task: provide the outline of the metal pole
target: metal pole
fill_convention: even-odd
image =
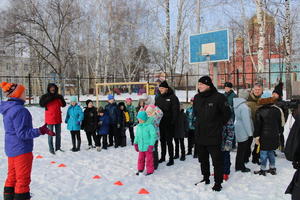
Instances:
[[[189,90],[188,85],[189,87],[188,80],[189,80],[188,77],[188,71],[186,74],[186,103],[188,103],[189,97]]]

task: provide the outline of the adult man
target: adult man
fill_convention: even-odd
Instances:
[[[258,101],[262,95],[263,93],[263,88],[261,84],[257,83],[256,83],[252,89],[247,100],[247,104],[249,107],[251,111],[251,115],[253,123],[255,120],[255,115],[257,110],[260,106],[258,105]],[[256,143],[253,151],[252,154],[252,162],[258,164],[259,164],[259,153],[257,153],[257,150],[258,146]],[[246,156],[248,159],[245,160],[245,163],[249,162],[249,159],[251,155],[251,147],[253,140],[252,136],[249,140],[248,149]]]
[[[108,147],[113,146],[113,142],[115,142],[115,148],[117,148],[120,144],[119,138],[118,135],[118,129],[120,128],[119,117],[119,112],[118,107],[112,94],[108,95],[108,103],[105,107],[105,109],[109,116],[110,120],[109,139],[109,143]]]
[[[168,145],[169,161],[166,166],[170,166],[174,164],[173,156],[174,156],[173,138],[175,133],[175,129],[174,128],[177,122],[177,118],[179,113],[180,107],[179,101],[177,97],[166,81],[163,81],[159,86],[159,93],[160,93],[155,100],[155,105],[159,107],[163,112],[163,116],[160,122],[160,131],[161,153],[161,159],[159,160],[159,164],[165,161],[166,152],[166,148]]]
[[[215,191],[221,191],[222,187],[221,185],[223,181],[223,159],[221,149],[222,138],[222,134],[223,126],[227,123],[230,118],[231,113],[229,105],[224,95],[218,92],[217,91],[212,82],[211,78],[207,76],[202,76],[199,80],[198,86],[199,92],[194,99],[194,103],[193,107],[196,120],[195,142],[196,142],[198,150],[198,157],[201,164],[201,168],[203,179],[201,182],[205,182],[205,184],[210,184],[209,175],[210,177],[210,170],[209,155],[211,155],[213,163],[214,169],[215,186],[212,189]]]
[[[48,127],[52,132],[55,128],[56,139],[55,137],[55,149],[54,151],[53,140],[53,136],[48,135],[48,140],[49,150],[51,154],[55,154],[55,151],[62,151],[61,148],[61,130],[62,116],[61,107],[65,107],[66,103],[62,95],[58,94],[58,86],[53,83],[48,83],[47,93],[41,96],[39,104],[40,104],[40,106],[45,108],[45,122],[48,126]]]

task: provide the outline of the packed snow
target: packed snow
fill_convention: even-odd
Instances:
[[[71,138],[65,124],[62,125],[62,148],[67,152],[59,152],[55,155],[50,154],[48,150],[47,136],[42,136],[36,139],[34,150],[35,159],[33,165],[31,188],[32,198],[34,200],[134,200],[179,200],[183,199],[188,200],[287,200],[292,198],[288,195],[283,194],[293,175],[294,171],[290,162],[286,161],[282,153],[277,152],[278,156],[276,162],[276,166],[278,171],[278,175],[274,176],[268,174],[266,177],[255,175],[252,173],[260,167],[251,163],[246,165],[253,171],[246,174],[234,172],[235,152],[231,152],[231,162],[232,162],[230,179],[223,184],[223,189],[220,193],[212,191],[213,177],[211,176],[212,183],[208,186],[202,185],[195,186],[194,184],[202,179],[200,168],[198,160],[188,156],[186,161],[175,160],[175,165],[167,168],[166,163],[161,164],[156,172],[150,176],[135,176],[137,159],[138,155],[129,143],[129,139],[127,147],[117,149],[113,148],[99,152],[95,150],[85,150],[87,147],[87,142],[85,134],[81,130],[82,142],[81,152],[71,152]],[[0,179],[2,183],[5,181],[7,169],[7,160],[4,150],[4,129],[1,115],[0,130]],[[29,109],[33,117],[34,125],[36,127],[43,125],[44,117],[44,109],[36,107],[30,107]],[[143,188],[147,190],[150,194],[137,194]],[[285,129],[290,128],[292,123],[288,122]],[[115,185],[119,180],[123,185]],[[66,107],[62,112],[66,114]],[[66,167],[57,167],[62,164]],[[287,130],[284,134],[288,134]]]

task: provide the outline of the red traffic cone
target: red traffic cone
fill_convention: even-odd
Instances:
[[[35,159],[42,159],[44,157],[40,155],[39,155],[35,157],[37,158]]]
[[[66,165],[65,164],[62,164],[58,165],[58,167],[66,167]]]
[[[97,175],[92,178],[94,179],[98,179],[102,178],[98,175]]]
[[[114,185],[123,186],[124,184],[120,181],[118,181],[114,183]]]
[[[52,164],[53,164],[57,163],[54,161],[49,162]]]
[[[150,192],[143,188],[139,190],[141,191],[138,192],[138,194],[150,194]]]

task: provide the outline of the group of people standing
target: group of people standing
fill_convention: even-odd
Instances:
[[[116,103],[113,95],[108,95],[108,104],[104,107],[96,108],[91,100],[86,100],[86,107],[83,111],[77,101],[77,97],[71,97],[65,120],[67,127],[71,134],[73,152],[80,151],[81,143],[80,130],[85,130],[88,142],[88,149],[96,148],[97,152],[112,146],[116,148],[126,146],[126,130],[129,129],[131,143],[139,154],[137,165],[138,170],[137,175],[143,173],[146,167],[146,175],[151,175],[158,168],[159,163],[166,162],[167,150],[169,158],[166,166],[174,166],[174,159],[186,160],[186,155],[192,155],[199,159],[203,179],[200,183],[210,184],[210,166],[209,157],[211,157],[214,169],[214,177],[215,183],[212,189],[221,192],[223,180],[228,180],[230,172],[230,152],[237,147],[237,153],[235,165],[235,170],[246,173],[251,171],[245,166],[249,161],[252,153],[252,162],[260,165],[260,170],[253,172],[260,175],[276,174],[275,161],[275,151],[279,146],[282,151],[284,147],[283,127],[287,118],[288,110],[282,100],[283,83],[278,84],[272,93],[264,92],[261,84],[255,84],[251,91],[241,91],[238,97],[234,92],[232,83],[228,82],[224,84],[225,94],[219,93],[209,76],[202,76],[198,82],[198,93],[191,100],[190,106],[185,110],[173,90],[165,80],[159,84],[159,91],[154,100],[149,96],[144,94],[137,107],[132,106],[132,98],[127,98],[125,102]],[[4,116],[4,120],[6,135],[6,152],[9,158],[8,163],[9,172],[4,191],[4,199],[9,200],[13,199],[18,200],[30,199],[29,188],[32,159],[33,138],[47,133],[50,153],[54,154],[58,151],[62,151],[61,146],[61,131],[62,115],[61,108],[67,106],[63,96],[58,93],[58,87],[54,84],[49,84],[47,93],[40,98],[40,106],[45,108],[45,125],[37,129],[32,128],[32,119],[30,114],[24,106],[25,99],[25,86],[5,82],[0,85],[9,99],[0,105],[0,111]],[[188,146],[186,154],[184,138],[188,137]],[[161,147],[161,156],[158,155],[158,146],[159,142]],[[16,177],[16,172],[24,175]],[[55,144],[52,142],[55,135]],[[268,159],[270,163],[267,170]]]

